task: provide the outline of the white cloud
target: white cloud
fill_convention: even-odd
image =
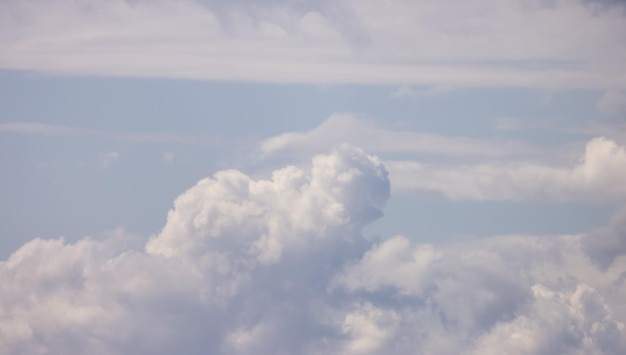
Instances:
[[[122,230],[102,241],[86,238],[75,243],[36,239],[27,243],[0,264],[0,353],[13,354],[250,354],[443,354],[464,352],[482,354],[624,353],[625,349],[626,285],[620,275],[626,265],[623,254],[613,255],[605,268],[598,268],[588,259],[585,243],[603,236],[506,236],[438,246],[415,243],[401,236],[374,243],[360,236],[362,227],[377,217],[389,194],[388,174],[378,159],[346,145],[328,155],[314,157],[310,171],[289,167],[275,171],[269,180],[254,180],[239,171],[223,171],[201,181],[177,198],[162,230],[148,241],[143,250],[126,246]]]
[[[390,309],[401,315],[396,321],[395,347],[416,353],[525,354],[552,354],[556,353],[581,354],[616,354],[624,351],[624,310],[618,297],[624,296],[624,284],[614,289],[612,283],[619,278],[625,260],[606,274],[590,266],[580,245],[581,238],[577,236],[548,237],[510,236],[462,243],[439,248],[412,243],[402,236],[385,241],[368,251],[360,261],[348,266],[334,281],[335,287],[343,287],[348,291],[376,299],[383,310]],[[401,343],[405,336],[420,340],[419,345],[409,342]]]
[[[587,143],[585,151],[578,164],[570,167],[556,167],[531,163],[509,163],[451,166],[428,165],[412,161],[395,161],[385,163],[390,171],[393,189],[397,193],[424,191],[435,191],[453,199],[492,200],[542,200],[565,201],[581,200],[590,201],[623,201],[626,196],[626,186],[623,181],[626,174],[626,148],[602,137],[593,139]]]
[[[497,139],[476,139],[465,137],[453,137],[427,133],[385,129],[365,120],[349,114],[336,114],[331,116],[319,126],[307,132],[300,133],[292,132],[283,134],[269,138],[261,142],[260,149],[263,156],[282,153],[291,154],[302,154],[309,155],[317,152],[326,151],[331,147],[343,143],[349,143],[378,154],[393,153],[416,154],[432,154],[455,157],[481,157],[498,158],[515,156],[534,155],[539,154],[539,149],[529,144],[517,141]]]
[[[598,101],[596,106],[599,111],[604,114],[610,116],[618,116],[621,118],[626,118],[626,94],[624,91],[612,90],[607,90],[603,95]]]
[[[509,322],[497,324],[491,332],[479,339],[476,354],[551,354],[558,353],[581,354],[617,354],[624,351],[624,341],[620,338],[624,331],[624,324],[615,321],[608,306],[597,292],[586,284],[579,284],[570,290],[564,291],[555,291],[540,285],[532,286],[534,300],[531,306],[530,315],[519,316]]]
[[[237,140],[231,138],[206,134],[170,133],[172,132],[126,132],[102,130],[84,128],[35,122],[0,122],[0,133],[28,134],[39,135],[79,136],[101,138],[138,143],[168,143],[172,142],[179,143],[221,143],[235,141]]]
[[[318,243],[334,242],[325,238],[336,233],[338,228],[348,234],[347,226],[360,227],[381,216],[379,209],[388,198],[389,184],[386,171],[378,160],[345,146],[334,155],[314,158],[310,177],[296,167],[289,167],[273,172],[271,181],[251,181],[249,177],[240,172],[232,170],[218,172],[213,179],[204,179],[177,199],[173,209],[168,215],[168,222],[158,237],[148,242],[147,251],[152,254],[170,256],[196,252],[209,245],[216,243],[222,247],[241,249],[243,253],[257,255],[261,263],[273,263],[279,261],[283,252],[288,248],[311,252],[312,242],[309,238],[316,238]]]
[[[209,1],[109,1],[31,0],[27,1],[3,1],[0,6],[0,67],[53,73],[275,82],[402,84],[463,87],[472,86],[509,86],[561,88],[625,88],[625,77],[616,74],[624,72],[626,22],[621,4],[599,8],[584,1],[565,1],[480,0],[469,5],[448,1],[418,1],[381,3],[375,0],[357,1],[350,0],[311,2],[274,1],[261,5],[251,0],[225,3]]]
[[[422,98],[433,97],[443,95],[453,91],[455,88],[444,86],[436,86],[425,89],[417,89],[407,85],[403,85],[398,89],[391,94],[391,97],[396,98]]]
[[[104,170],[105,169],[107,169],[113,164],[120,158],[120,154],[117,152],[107,152],[109,153],[104,153],[100,155],[100,162],[101,160],[100,168]]]
[[[173,164],[176,158],[176,157],[175,153],[171,152],[167,152],[163,154],[163,158],[166,163],[169,164]]]

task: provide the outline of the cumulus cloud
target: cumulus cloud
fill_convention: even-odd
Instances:
[[[275,171],[267,180],[255,180],[238,171],[226,170],[202,180],[177,198],[162,230],[139,248],[128,246],[120,236],[99,241],[88,238],[75,242],[34,239],[0,263],[0,353],[13,354],[207,354],[430,354],[469,353],[482,354],[625,353],[626,289],[620,273],[626,265],[626,259],[614,255],[611,266],[596,269],[581,245],[585,236],[507,236],[439,246],[415,243],[402,236],[374,242],[361,237],[361,228],[380,216],[390,190],[386,169],[378,159],[350,146],[342,146],[330,154],[314,157],[310,170],[288,167]]]
[[[47,72],[97,75],[192,78],[197,79],[276,82],[401,84],[463,87],[472,86],[510,86],[564,88],[625,88],[626,82],[620,74],[624,69],[624,38],[619,34],[626,32],[626,23],[623,5],[599,7],[590,5],[588,1],[559,1],[483,0],[464,5],[449,1],[404,1],[382,4],[378,1],[297,1],[283,0],[260,3],[252,1],[219,2],[205,0],[165,1],[128,1],[12,0],[0,2],[0,68]]]
[[[150,241],[146,249],[149,253],[167,256],[195,253],[214,244],[210,249],[221,248],[240,250],[244,254],[256,254],[260,262],[271,263],[279,261],[283,252],[289,247],[309,254],[315,246],[337,242],[334,237],[340,230],[347,238],[351,233],[346,227],[359,228],[382,215],[380,209],[389,195],[389,183],[386,171],[379,160],[345,146],[334,155],[314,157],[310,177],[296,167],[290,167],[273,172],[271,181],[253,181],[243,173],[234,170],[217,172],[213,178],[203,180],[179,197],[168,217],[168,222],[157,238]]]
[[[393,161],[386,164],[390,171],[393,189],[397,192],[434,191],[453,199],[494,200],[542,200],[565,201],[581,200],[588,201],[623,201],[626,195],[626,185],[622,182],[626,172],[626,148],[609,139],[601,137],[590,140],[587,144],[585,151],[578,163],[570,167],[556,167],[531,163],[506,163],[454,166],[440,166],[423,164],[412,161]]]
[[[404,85],[391,93],[391,97],[396,98],[421,98],[434,97],[447,94],[448,93],[454,91],[454,88],[445,86],[436,86],[425,89],[417,89],[407,85]]]
[[[364,119],[350,114],[335,114],[326,119],[321,125],[307,132],[291,132],[268,138],[260,143],[260,151],[263,157],[280,154],[309,154],[325,151],[332,147],[346,142],[378,154],[392,153],[409,154],[431,154],[452,157],[480,157],[497,158],[530,155],[537,155],[540,150],[529,144],[518,141],[498,139],[477,139],[466,137],[457,137],[408,131],[386,129]]]
[[[623,208],[615,214],[611,220],[609,226],[587,234],[584,240],[584,246],[585,250],[591,259],[605,269],[612,265],[616,258],[626,253],[626,208]]]
[[[624,314],[617,293],[624,294],[623,284],[620,289],[612,289],[611,282],[618,279],[624,264],[606,274],[591,267],[580,248],[580,236],[547,237],[511,236],[480,240],[442,247],[413,243],[404,237],[393,238],[376,245],[357,262],[348,266],[334,280],[334,285],[359,295],[369,301],[373,299],[381,310],[392,311],[396,314],[395,339],[388,343],[384,353],[390,348],[402,353],[425,353],[444,354],[459,353],[482,354],[552,354],[556,353],[581,354],[618,354],[624,350]]]

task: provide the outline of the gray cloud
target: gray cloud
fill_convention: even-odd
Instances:
[[[597,263],[603,268],[606,269],[612,265],[616,258],[626,253],[626,208],[623,208],[613,216],[608,227],[586,234],[584,240],[584,248],[589,257]]]

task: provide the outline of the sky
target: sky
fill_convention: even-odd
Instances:
[[[0,354],[558,354],[626,354],[626,35],[626,2],[614,0],[479,0],[472,1],[276,0],[261,2],[244,0],[0,0]]]

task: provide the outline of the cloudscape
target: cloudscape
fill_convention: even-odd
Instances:
[[[220,171],[194,185],[177,198],[162,230],[147,241],[144,248],[125,248],[119,239],[98,241],[87,238],[70,244],[61,239],[29,241],[1,264],[2,298],[2,352],[7,353],[137,353],[168,354],[182,348],[189,353],[275,354],[306,353],[494,353],[622,353],[626,348],[624,321],[624,260],[619,258],[626,251],[613,248],[624,243],[624,216],[617,216],[610,226],[598,233],[551,237],[511,236],[461,242],[439,247],[399,236],[379,241],[364,240],[361,231],[364,225],[381,215],[380,209],[389,196],[388,172],[378,159],[350,146],[342,146],[330,154],[314,157],[309,171],[290,166],[274,171],[269,180],[255,180],[236,170]]]
[[[92,354],[111,355],[152,354],[626,354],[626,35],[626,3],[608,0],[502,1],[366,1],[58,0],[0,1],[0,354]]]

